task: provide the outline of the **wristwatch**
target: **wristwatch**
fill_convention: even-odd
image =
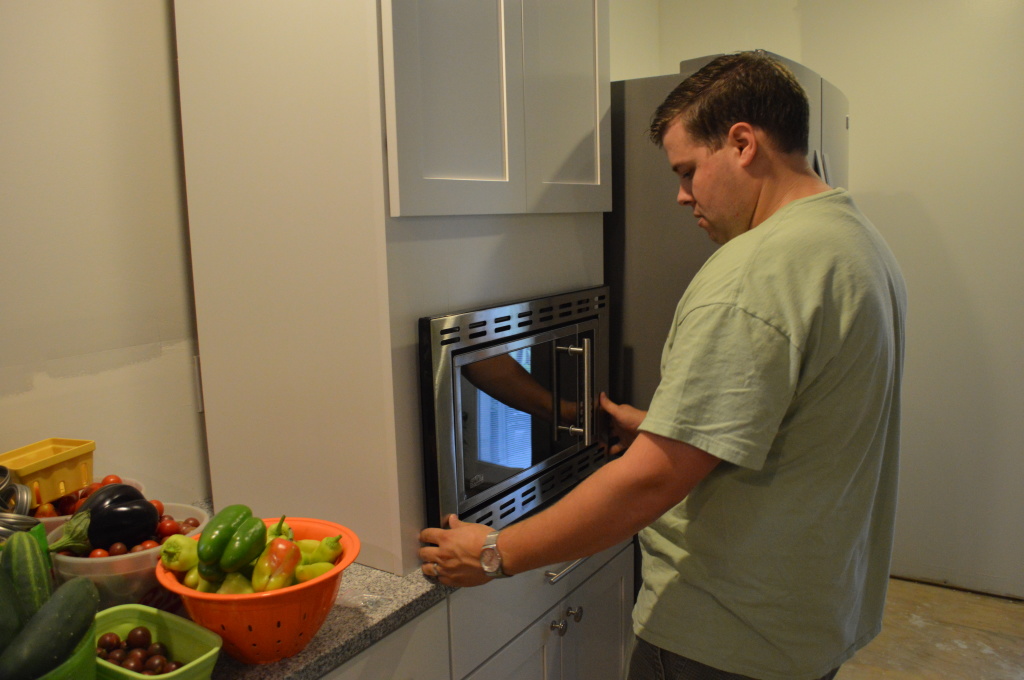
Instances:
[[[490,532],[485,539],[480,556],[481,565],[485,575],[492,578],[503,577],[509,577],[502,569],[502,558],[497,546],[497,539],[500,532],[496,530]]]

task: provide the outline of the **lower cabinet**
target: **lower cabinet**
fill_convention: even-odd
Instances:
[[[555,596],[549,608],[523,628],[481,664],[473,663],[487,648],[481,648],[481,643],[508,640],[494,634],[503,628],[503,621],[517,618],[534,598],[536,592],[523,592],[521,598],[506,601],[507,606],[496,606],[486,614],[477,609],[474,616],[460,616],[459,590],[450,600],[452,659],[452,680],[621,680],[624,676],[632,643],[633,557],[630,545],[619,549],[609,560],[606,554],[589,558],[596,561],[576,574],[576,579],[566,578],[553,584],[545,582],[542,587]],[[475,665],[467,675],[464,671],[468,665]],[[555,571],[543,576],[550,581]],[[511,585],[516,579],[501,583]],[[533,584],[522,586],[533,590]]]
[[[632,644],[633,564],[632,543],[628,542],[583,561],[537,570],[475,588],[461,589],[325,676],[324,680],[623,680]]]
[[[451,680],[449,660],[448,609],[446,602],[441,602],[336,669],[323,676],[323,680]]]

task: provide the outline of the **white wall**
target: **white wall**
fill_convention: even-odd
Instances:
[[[188,267],[169,3],[125,0],[35,3],[0,0],[0,249],[0,453],[53,436],[95,440],[94,473],[115,474],[142,480],[150,497],[186,503],[209,498],[205,452],[191,364],[195,349]]]
[[[961,0],[889,2],[884,0],[721,2],[710,0],[661,0],[659,10],[661,73],[671,73],[679,60],[713,53],[760,47],[793,58],[813,68],[844,91],[851,104],[850,190],[893,247],[907,277],[910,298],[904,401],[904,436],[894,573],[998,593],[1024,595],[1024,535],[1019,528],[1024,499],[1018,488],[1024,472],[1020,441],[1024,441],[1024,316],[1021,304],[1024,211],[1016,184],[1024,174],[1024,143],[1013,127],[1024,115],[1024,92],[1015,76],[1024,66],[1024,4],[1006,0]],[[612,55],[629,53],[630,45],[612,44]]]

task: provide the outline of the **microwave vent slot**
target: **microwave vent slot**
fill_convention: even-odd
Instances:
[[[501,528],[516,521],[550,501],[555,500],[569,491],[585,476],[590,474],[607,462],[606,450],[602,445],[584,453],[575,459],[567,461],[535,478],[524,483],[508,494],[476,508],[461,516],[464,521],[479,523],[497,528]]]

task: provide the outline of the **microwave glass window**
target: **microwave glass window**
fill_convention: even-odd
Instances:
[[[576,361],[558,360],[557,390],[552,389],[554,342],[546,342],[488,356],[462,365],[459,378],[463,484],[463,493],[467,496],[478,494],[535,466],[562,451],[575,446],[577,440],[566,431],[558,429],[555,420],[555,394],[559,396],[563,416],[575,413],[578,385]]]

